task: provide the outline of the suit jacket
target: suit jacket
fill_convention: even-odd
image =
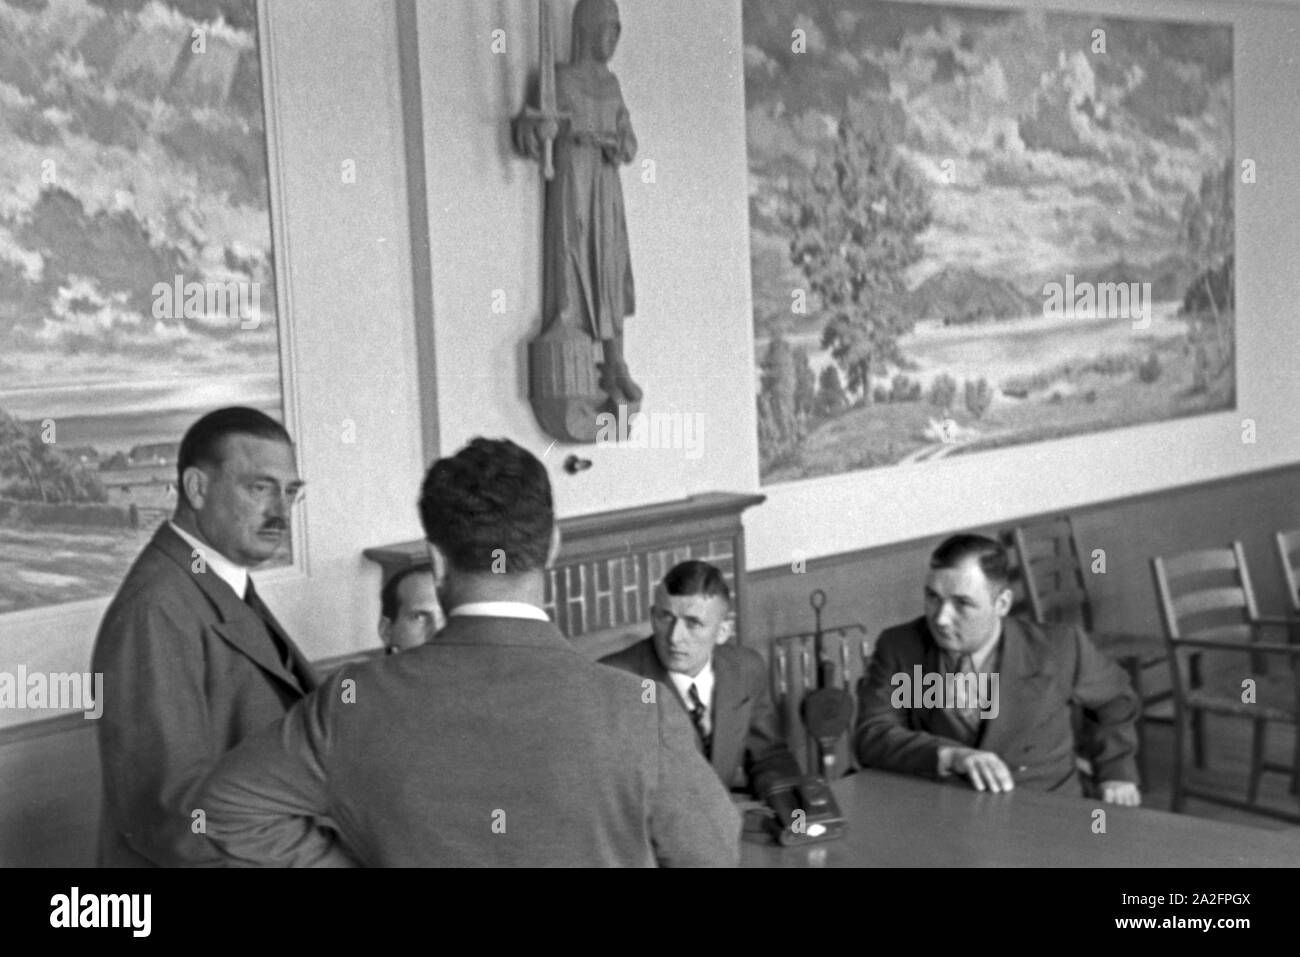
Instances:
[[[105,705],[97,729],[104,780],[99,849],[100,866],[139,866],[218,865],[225,861],[198,826],[198,790],[220,756],[244,738],[271,725],[315,684],[308,662],[275,621],[294,661],[292,670],[286,669],[261,617],[215,573],[194,571],[191,547],[165,522],[131,567],[103,619],[92,655],[92,671],[103,673]]]
[[[1000,650],[998,714],[982,721],[975,747],[997,753],[1007,765],[1017,786],[1039,790],[1080,789],[1076,760],[1076,743],[1072,727],[1072,705],[1079,704],[1095,718],[1095,735],[1085,746],[1098,780],[1135,781],[1137,699],[1122,668],[1099,652],[1082,631],[1065,625],[1041,626],[1025,619],[1008,618],[1004,619]],[[854,736],[856,755],[864,766],[936,776],[939,746],[962,744],[959,719],[949,708],[893,707],[894,675],[913,677],[917,663],[925,674],[944,672],[943,652],[935,643],[923,616],[882,633],[867,672],[859,684],[859,713]]]
[[[734,786],[742,769],[747,788],[756,796],[765,797],[774,782],[784,777],[800,776],[802,770],[788,748],[781,732],[779,718],[771,700],[766,666],[761,655],[754,650],[727,643],[714,648],[713,657],[715,676],[714,699],[710,707],[712,719],[712,743],[711,764],[724,785]],[[684,713],[690,713],[673,685],[654,648],[653,638],[648,638],[601,660],[600,662],[659,682],[670,699],[680,704]]]
[[[231,751],[211,778],[205,799],[211,838],[232,857],[246,864],[326,866],[355,862],[369,866],[556,866],[737,865],[741,820],[731,800],[696,749],[693,728],[680,708],[645,700],[639,681],[588,661],[551,623],[518,618],[453,616],[431,642],[397,655],[342,668],[288,714],[280,726]]]

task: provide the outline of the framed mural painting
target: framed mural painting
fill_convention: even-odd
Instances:
[[[813,3],[747,0],[743,8],[756,377],[761,481],[768,484],[928,461],[1235,408],[1233,34],[1231,25],[1010,8],[830,0]]]
[[[277,302],[258,13],[254,0],[0,0],[0,241],[0,614],[110,595],[158,524],[171,514],[176,502],[176,455],[183,432],[201,413],[223,405],[250,405],[284,421],[280,317]]]

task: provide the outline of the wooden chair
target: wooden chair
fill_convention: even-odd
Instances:
[[[1257,804],[1260,780],[1265,770],[1290,774],[1293,794],[1300,779],[1300,734],[1296,734],[1292,764],[1267,761],[1265,753],[1267,727],[1272,723],[1296,724],[1300,709],[1300,644],[1264,641],[1261,637],[1266,627],[1293,628],[1295,620],[1259,615],[1242,546],[1235,541],[1230,547],[1190,552],[1171,558],[1153,557],[1151,563],[1166,639],[1166,648],[1173,686],[1175,713],[1175,742],[1171,810],[1180,812],[1188,796],[1298,823],[1300,815]],[[1241,718],[1252,721],[1252,739],[1246,801],[1189,786],[1184,778],[1183,735],[1185,720],[1207,713]],[[1208,685],[1188,666],[1193,649],[1248,656],[1249,669]],[[1244,676],[1256,681],[1254,701],[1244,702]]]
[[[1300,617],[1300,529],[1276,533],[1275,537],[1278,553],[1287,587],[1289,605],[1293,613]]]
[[[1093,607],[1071,517],[1061,516],[1013,528],[1010,537],[1023,595],[1023,612],[1040,624],[1067,623],[1081,627],[1101,651],[1118,662],[1128,673],[1141,707],[1137,722],[1138,744],[1137,763],[1143,786],[1147,783],[1145,721],[1172,721],[1172,716],[1151,712],[1152,706],[1173,699],[1173,690],[1146,691],[1143,678],[1145,670],[1166,661],[1163,639],[1158,635],[1095,631]],[[1199,768],[1205,759],[1199,724],[1193,731],[1194,754]]]

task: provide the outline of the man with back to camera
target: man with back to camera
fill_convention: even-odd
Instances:
[[[421,562],[402,569],[392,575],[381,588],[381,616],[378,626],[379,635],[388,654],[393,654],[428,643],[444,623],[432,567],[428,562]]]
[[[450,866],[735,865],[739,857],[740,818],[728,795],[695,747],[693,731],[681,707],[644,695],[641,681],[591,662],[571,645],[543,613],[544,571],[559,549],[548,474],[534,455],[507,440],[477,439],[453,456],[435,461],[423,483],[419,509],[448,623],[432,642],[391,657],[343,667],[273,729],[230,753],[212,777],[204,799],[211,839],[236,861],[265,865],[329,865],[355,862],[371,866]],[[328,820],[339,836],[320,826]]]
[[[1012,602],[1007,551],[998,542],[980,535],[950,536],[931,554],[923,617],[883,631],[859,691],[859,715],[854,737],[856,755],[864,766],[944,778],[959,775],[978,790],[1008,791],[1016,787],[1081,794],[1071,707],[1076,703],[1091,713],[1096,727],[1085,747],[1100,795],[1107,802],[1135,806],[1140,803],[1135,761],[1137,701],[1123,668],[1100,653],[1079,629],[1063,625],[1041,625],[1008,615]],[[979,679],[979,687],[993,690],[992,700],[945,700],[917,707],[916,674],[940,676],[942,686],[961,686],[960,675]]]
[[[757,652],[729,642],[734,632],[730,590],[720,570],[704,561],[692,560],[675,565],[657,586],[650,612],[653,636],[601,660],[606,664],[655,680],[672,691],[695,725],[699,746],[725,786],[734,786],[740,773],[749,792],[764,799],[776,781],[800,775],[800,768],[784,741],[769,690],[766,664]]]
[[[255,592],[248,570],[270,559],[289,534],[290,511],[302,488],[288,431],[268,416],[251,408],[233,407],[210,412],[193,424],[182,439],[178,457],[178,499],[174,519],[161,525],[127,574],[105,614],[92,655],[92,671],[104,673],[105,706],[97,729],[104,781],[98,857],[101,866],[221,865],[225,860],[208,841],[196,815],[199,787],[222,754],[246,737],[273,724],[316,683],[306,659]]]

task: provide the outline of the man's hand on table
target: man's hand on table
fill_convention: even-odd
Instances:
[[[1014,782],[1009,768],[996,753],[967,747],[945,746],[939,749],[939,775],[956,774],[964,776],[977,791],[991,790],[995,793],[1014,790]]]
[[[1135,783],[1124,781],[1109,780],[1101,782],[1100,786],[1104,803],[1112,803],[1124,806],[1140,807],[1141,801],[1140,791]]]

